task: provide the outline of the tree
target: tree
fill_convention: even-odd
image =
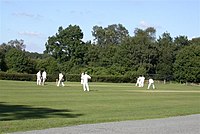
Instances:
[[[161,77],[159,78],[164,79],[166,80],[171,79],[171,77],[173,74],[173,64],[175,60],[175,53],[176,55],[175,49],[175,45],[173,44],[173,40],[169,33],[163,33],[161,37],[159,37],[158,42],[157,41],[159,48],[159,57],[158,61],[159,59],[157,66],[157,74]]]
[[[195,37],[197,38],[192,38],[192,40],[190,40],[190,43],[193,44],[200,45],[200,37]]]
[[[49,74],[54,74],[59,73],[60,69],[59,71],[59,66],[57,62],[54,57],[49,56],[49,57],[43,59],[39,59],[35,60],[37,65],[36,68],[38,70],[44,70]]]
[[[137,28],[134,30],[135,37],[141,40],[139,40],[140,42],[138,43],[149,42],[155,42],[156,40],[156,29],[152,27],[149,27],[144,30]]]
[[[104,28],[100,26],[94,26],[93,28],[92,35],[96,38],[94,39],[96,43],[97,44],[101,46],[114,45],[120,45],[123,41],[124,40],[128,37],[129,37],[129,34],[127,29],[121,24],[112,24],[114,25],[109,25],[109,26]]]
[[[45,53],[46,54],[42,54],[35,52],[29,52],[27,51],[25,52],[28,57],[32,59],[43,59],[49,57],[49,55]]]
[[[6,54],[5,57],[6,65],[7,65],[9,70],[13,72],[26,73],[32,73],[34,72],[34,68],[35,68],[33,64],[33,62],[31,62],[31,60],[26,56],[24,51],[14,48],[10,49]]]
[[[7,67],[5,61],[5,54],[1,48],[0,50],[0,71],[6,71],[7,69]]]
[[[24,44],[24,40],[20,39],[20,40],[15,39],[17,40],[12,40],[8,42],[8,46],[9,45],[13,48],[15,48],[21,50],[25,50],[26,45]]]
[[[101,54],[100,47],[90,43],[86,43],[87,49],[86,48],[87,53],[85,54],[84,59],[85,65],[90,66],[99,66],[100,52]]]
[[[176,60],[174,64],[174,74],[176,79],[180,81],[189,82],[200,82],[200,49],[200,45],[189,45],[191,46],[186,46],[179,51],[176,57]]]
[[[125,65],[129,68],[135,68],[135,72],[136,71],[140,68],[144,68],[146,69],[145,72],[150,73],[155,73],[155,66],[157,63],[157,48],[155,44],[156,40],[155,39],[155,34],[156,30],[155,29],[150,27],[144,30],[140,29],[135,29],[134,34],[135,32],[135,36],[132,37],[123,42],[123,43],[119,51],[121,51],[119,55],[123,55],[125,56],[120,58],[120,61],[123,61],[121,65]]]
[[[0,71],[6,71],[7,69],[7,67],[5,61],[5,54],[7,50],[6,47],[7,45],[4,43],[0,45]]]
[[[115,64],[116,62],[116,53],[118,50],[118,46],[114,45],[110,45],[105,48],[103,47],[98,48],[100,49],[99,58],[99,65],[102,67],[109,67]]]
[[[47,43],[45,44],[46,48],[45,53],[47,53],[51,55],[61,63],[64,62],[71,60],[75,64],[80,64],[82,61],[83,53],[82,48],[84,44],[83,40],[82,42],[83,35],[82,31],[79,26],[73,25],[75,26],[70,25],[65,29],[64,29],[61,27],[59,27],[58,32],[55,36],[49,37]]]
[[[121,44],[122,45],[117,46],[115,49],[116,52],[113,54],[113,58],[109,58],[112,60],[108,63],[110,63],[114,65],[110,68],[117,68],[114,66],[118,66],[117,67],[118,72],[121,72],[121,74],[132,75],[145,75],[148,73],[155,73],[155,67],[157,60],[157,49],[155,43],[156,42],[155,37],[155,32],[156,32],[154,28],[148,28],[144,30],[140,29],[135,29],[135,36],[131,37],[127,37]],[[119,71],[119,69],[120,68],[123,70]],[[110,50],[108,48],[108,47],[106,49]]]
[[[186,36],[177,36],[179,37],[175,37],[174,42],[175,45],[179,47],[187,46],[191,44],[190,43]]]
[[[17,40],[10,40],[7,44],[5,43],[1,44],[0,47],[0,70],[3,71],[7,71],[8,68],[5,61],[5,56],[8,51],[13,48],[20,50],[25,50],[25,45],[23,40],[22,39],[20,40],[15,39]]]

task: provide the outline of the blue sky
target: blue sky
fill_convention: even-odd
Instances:
[[[128,30],[130,35],[132,36],[135,28],[139,28],[144,29],[151,26],[156,28],[156,32],[157,38],[165,32],[169,32],[173,38],[181,35],[185,35],[190,39],[194,37],[200,37],[200,0],[0,0],[0,44],[5,43],[11,40],[22,39],[25,41],[27,51],[42,53],[45,49],[45,43],[50,35],[51,36],[56,35],[59,25],[66,29],[71,24],[80,26],[84,34],[84,41],[94,40],[91,32],[94,25],[106,27],[112,24],[122,24]]]

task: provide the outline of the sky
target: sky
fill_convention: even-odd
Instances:
[[[45,49],[45,44],[50,36],[56,35],[60,26],[66,28],[70,25],[78,25],[81,29],[84,35],[83,41],[95,40],[92,34],[92,29],[95,25],[104,27],[108,27],[108,25],[117,24],[121,24],[129,31],[129,35],[133,36],[135,28],[145,29],[148,27],[154,27],[156,30],[156,35],[158,39],[164,32],[168,32],[174,38],[178,36],[186,36],[190,39],[196,37],[200,37],[200,0],[0,0],[0,44],[7,43],[11,40],[20,39],[24,40],[26,47],[26,51],[42,53]]]

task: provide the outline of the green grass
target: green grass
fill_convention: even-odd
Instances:
[[[139,88],[134,86],[136,85],[129,83],[90,83],[91,92],[83,92],[82,87],[79,83],[69,82],[65,83],[67,87],[56,87],[54,83],[48,83],[44,86],[37,86],[35,82],[5,81],[0,80],[0,133],[4,133],[22,131],[33,130],[57,127],[74,125],[91,123],[106,122],[128,120],[137,120],[154,118],[158,118],[194,114],[200,114],[200,86],[189,86],[178,84],[156,84],[156,90],[146,90],[146,88]]]

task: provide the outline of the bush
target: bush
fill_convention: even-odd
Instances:
[[[92,76],[92,77],[91,81],[94,82],[106,82],[121,83],[125,83],[132,82],[134,78],[133,79],[129,77],[123,76]]]
[[[94,76],[96,75],[92,76],[90,77],[92,77],[91,81],[94,82],[107,82],[120,83],[135,82],[135,78],[134,77],[124,76],[126,75],[122,76],[111,76],[113,75],[105,76],[98,75]],[[34,74],[26,74],[12,73],[0,72],[0,79],[3,80],[11,80],[28,81],[36,81],[36,75]],[[67,75],[63,75],[65,76],[65,80],[73,82],[79,82],[81,79],[81,75],[79,74],[65,74]],[[51,75],[47,75],[47,82],[55,82],[58,78],[58,74],[49,74]]]
[[[77,82],[81,80],[81,75],[77,74],[66,74],[66,80],[69,81],[73,82]]]
[[[57,78],[58,80],[58,74],[52,74],[48,75],[47,73],[47,77],[46,81],[49,82],[55,82],[56,80]]]
[[[12,80],[27,81],[36,81],[36,75],[32,74],[26,74],[16,73],[12,73],[0,72],[0,79],[3,80]]]
[[[16,73],[12,73],[0,72],[0,80],[10,80],[25,81],[36,81],[36,75],[34,74],[28,74]],[[56,76],[54,75],[48,75],[47,77],[47,81],[51,82],[56,80]]]
[[[118,83],[122,83],[135,82],[135,78],[133,78],[125,76],[121,76],[107,75],[91,75],[91,77],[92,77],[90,81],[93,82],[109,82]],[[78,74],[68,74],[66,75],[67,81],[75,82],[79,82],[81,79],[80,77],[82,76]]]

